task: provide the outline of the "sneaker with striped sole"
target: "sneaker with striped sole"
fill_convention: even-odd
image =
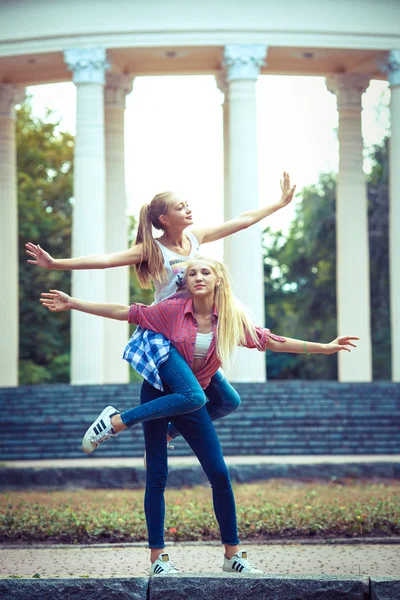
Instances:
[[[229,572],[233,572],[241,574],[262,574],[263,571],[255,568],[248,560],[246,551],[239,551],[230,559],[224,558],[223,571]]]
[[[150,576],[155,575],[159,576],[180,573],[180,572],[173,564],[170,560],[168,553],[161,553],[158,558],[151,566],[150,571]]]
[[[120,414],[118,410],[111,406],[107,406],[100,414],[87,430],[82,441],[82,450],[88,454],[92,453],[100,444],[113,437],[117,437],[119,433],[115,433],[111,424],[111,417],[117,414]]]

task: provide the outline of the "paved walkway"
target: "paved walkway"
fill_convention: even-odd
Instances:
[[[146,545],[131,544],[115,545],[80,546],[14,547],[0,546],[0,579],[15,576],[31,578],[35,573],[45,578],[78,578],[91,577],[108,578],[142,576],[148,575],[149,555]],[[257,545],[244,543],[243,548],[248,551],[249,558],[258,568],[262,568],[267,574],[282,575],[355,575],[400,577],[400,544],[305,544],[297,542],[295,543]],[[168,548],[173,561],[183,573],[213,573],[221,571],[223,551],[221,545],[211,544],[169,544]]]
[[[350,463],[354,464],[371,463],[400,463],[400,454],[392,455],[294,455],[265,456],[261,455],[225,456],[226,464],[231,465],[259,464],[272,465],[288,464],[297,465],[320,464],[345,464]],[[35,460],[27,461],[7,461],[1,462],[1,467],[30,468],[91,467],[114,467],[118,466],[131,467],[143,467],[143,458],[104,458],[95,454],[89,458],[84,457],[76,459]],[[186,456],[174,456],[173,449],[169,454],[168,460],[170,465],[198,465],[198,460],[194,455]]]
[[[400,577],[400,536],[389,543],[378,543],[375,539],[368,543],[339,543],[331,544],[292,542],[260,544],[244,544],[253,563],[268,574],[285,575],[355,575]],[[0,546],[0,579],[16,576],[31,578],[36,572],[45,578],[82,578],[91,577],[108,578],[140,576],[147,576],[149,567],[148,550],[145,544],[104,545],[80,546],[59,545],[51,546]],[[277,465],[282,464],[303,465],[361,463],[400,463],[400,455],[350,455],[336,456],[226,456],[227,465],[266,464]],[[169,544],[168,548],[175,565],[185,573],[220,573],[223,553],[220,545],[213,543],[187,544]],[[97,467],[143,467],[142,458],[103,458],[92,457],[69,460],[11,461],[1,463],[2,467],[28,468]],[[199,464],[194,456],[183,457],[173,456],[173,450],[168,457],[170,466]]]

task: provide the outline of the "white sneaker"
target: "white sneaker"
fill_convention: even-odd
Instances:
[[[170,560],[168,553],[161,553],[158,558],[151,566],[150,571],[150,575],[168,575],[180,572],[173,564]]]
[[[264,571],[255,568],[247,559],[247,551],[239,551],[230,559],[224,558],[223,571],[232,572],[236,572],[242,574],[249,574],[247,573],[256,574],[260,574]]]
[[[101,413],[88,429],[85,434],[82,441],[82,448],[85,453],[90,454],[102,443],[112,437],[116,437],[119,435],[113,431],[110,418],[120,412],[111,406],[107,406]]]

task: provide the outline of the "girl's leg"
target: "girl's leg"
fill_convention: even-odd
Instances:
[[[165,510],[164,495],[168,473],[167,456],[167,450],[165,442],[166,430],[168,422],[167,418],[161,418],[142,423],[145,443],[147,462],[146,487],[144,499],[144,507],[148,531],[149,547],[156,550],[164,551],[164,526]],[[141,405],[144,405],[157,399],[164,396],[164,392],[160,391],[153,387],[144,379],[141,390]]]
[[[121,413],[111,406],[107,406],[87,430],[82,442],[82,448],[87,454],[91,453],[102,443],[111,437],[115,437],[121,431],[138,423],[172,416],[194,411],[205,404],[206,400],[205,394],[187,363],[175,348],[171,348],[170,356],[167,361],[160,366],[160,375],[167,385],[172,385],[174,393],[163,394],[144,404]]]
[[[214,509],[220,528],[222,542],[225,546],[225,554],[223,566],[224,571],[242,574],[251,573],[263,573],[251,564],[247,557],[247,552],[240,550],[237,527],[235,503],[228,470],[223,457],[219,441],[209,414],[205,406],[200,409],[189,414],[177,416],[173,419],[178,428],[198,458],[212,486]],[[206,437],[208,444],[202,443]]]
[[[234,555],[238,548],[239,541],[237,527],[235,502],[228,469],[225,463],[218,437],[205,406],[189,414],[177,416],[173,419],[176,426],[196,455],[211,484],[215,514],[220,528],[222,543],[226,545],[227,553],[231,547]],[[203,444],[206,439],[208,444]]]
[[[112,424],[113,428],[116,433],[127,427],[130,427],[138,423],[161,418],[170,417],[178,414],[182,414],[196,410],[205,404],[206,398],[204,392],[187,363],[176,349],[171,346],[170,356],[159,368],[160,376],[173,393],[163,394],[146,403],[117,415],[112,418]]]
[[[226,416],[238,408],[241,402],[239,394],[237,392],[229,382],[221,370],[219,370],[212,378],[210,383],[205,392],[208,401],[205,406],[212,421],[219,419]],[[174,423],[169,423],[168,428],[168,440],[174,439],[180,434]]]
[[[155,575],[175,573],[179,572],[171,562],[164,548],[164,529],[165,507],[164,495],[168,473],[167,458],[167,452],[165,440],[168,419],[158,419],[142,423],[146,447],[147,458],[146,489],[144,499],[144,506],[148,532],[151,565],[150,574]],[[166,394],[152,386],[145,380],[141,389],[141,405],[154,400]]]

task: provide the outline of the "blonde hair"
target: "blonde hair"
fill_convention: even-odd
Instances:
[[[245,345],[249,336],[254,343],[255,347],[261,349],[261,345],[255,330],[255,328],[248,316],[246,309],[233,295],[230,283],[230,276],[226,267],[220,262],[208,257],[196,256],[187,263],[186,270],[186,274],[192,267],[194,262],[200,261],[206,263],[220,281],[215,290],[214,303],[218,314],[217,337],[217,344],[216,346],[217,354],[224,367],[229,368],[232,360],[233,351],[240,345]]]
[[[145,204],[141,207],[138,228],[135,244],[143,244],[141,259],[140,263],[135,265],[135,269],[138,281],[142,288],[152,288],[152,280],[157,280],[161,282],[166,278],[166,272],[164,266],[162,253],[154,238],[152,228],[165,231],[159,219],[163,215],[167,213],[170,201],[174,198],[173,192],[165,192],[155,195],[149,204]]]

